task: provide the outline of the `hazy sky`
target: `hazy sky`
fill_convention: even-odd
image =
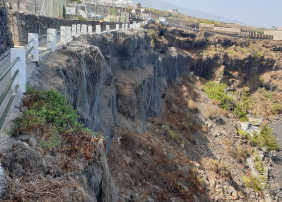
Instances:
[[[191,9],[195,9],[219,16],[231,19],[240,21],[247,24],[256,26],[261,27],[266,27],[271,28],[273,25],[277,27],[282,27],[282,0],[160,0],[168,3]]]

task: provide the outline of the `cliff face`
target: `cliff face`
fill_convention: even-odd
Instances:
[[[229,120],[232,115],[212,104],[211,100],[200,90],[202,86],[197,84],[200,78],[180,77],[192,71],[197,75],[207,78],[217,79],[226,83],[231,87],[245,86],[247,81],[256,80],[249,83],[254,89],[258,87],[259,77],[273,71],[277,81],[281,80],[278,74],[281,70],[281,63],[279,58],[264,56],[256,49],[255,53],[247,54],[245,48],[250,46],[251,42],[207,36],[203,33],[191,33],[183,30],[159,28],[153,27],[158,36],[153,35],[147,30],[124,31],[107,35],[82,36],[61,49],[49,54],[40,63],[39,67],[34,71],[30,81],[30,85],[50,89],[55,89],[68,96],[71,104],[78,112],[83,123],[92,130],[101,131],[107,140],[106,153],[108,153],[111,143],[115,141],[110,154],[110,166],[123,193],[124,200],[131,200],[135,197],[140,198],[133,194],[139,191],[145,196],[154,195],[157,201],[165,201],[174,197],[180,201],[193,200],[220,199],[226,197],[231,200],[253,195],[255,200],[259,197],[253,190],[240,188],[245,185],[240,176],[247,174],[244,165],[239,162],[245,160],[247,152],[236,160],[234,154],[241,149],[241,145],[249,147],[246,140],[241,138],[237,132],[237,126]],[[116,201],[116,195],[104,153],[100,149],[103,165],[91,164],[84,167],[82,175],[86,180],[86,189],[92,200]],[[218,176],[208,179],[210,172],[206,171],[205,160],[208,165],[211,159],[223,160],[228,165],[240,164],[230,171],[223,166],[228,172],[222,177],[218,187],[221,189],[219,198],[212,188],[217,182]],[[8,156],[4,165],[14,167],[13,163],[21,162],[21,158],[10,161]],[[205,191],[196,174],[198,170],[208,187]],[[273,77],[269,77],[269,85],[274,87]],[[231,152],[224,152],[222,141]],[[279,51],[280,49],[273,46],[273,51]],[[16,151],[11,150],[11,158]],[[136,133],[143,133],[139,137]],[[138,190],[142,186],[147,188]],[[168,84],[176,80],[174,84]],[[150,171],[146,172],[149,166]]]
[[[162,105],[161,98],[167,87],[167,83],[176,79],[182,74],[187,74],[190,68],[191,60],[190,55],[181,50],[177,51],[176,48],[169,48],[164,54],[160,54],[152,50],[150,46],[150,38],[145,31],[137,31],[105,36],[83,37],[53,54],[48,57],[48,61],[43,61],[39,70],[33,79],[41,83],[48,83],[48,87],[56,89],[68,95],[73,106],[79,112],[84,123],[93,130],[100,131],[108,138],[108,149],[114,134],[114,126],[123,126],[131,128],[138,132],[143,132],[146,128],[145,120],[149,116],[157,116],[161,111]]]
[[[0,8],[0,55],[4,52],[10,47],[12,47],[13,43],[12,41],[12,37],[8,24],[8,19],[6,10],[4,8]]]

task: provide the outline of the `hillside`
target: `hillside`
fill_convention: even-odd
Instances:
[[[166,27],[156,24],[151,24],[142,29],[132,31],[128,30],[108,35],[81,36],[62,49],[48,55],[33,72],[29,85],[40,90],[30,89],[23,101],[23,117],[16,120],[17,124],[11,135],[19,141],[1,159],[4,168],[8,170],[8,189],[3,201],[25,200],[30,201],[203,201],[217,201],[236,200],[241,201],[280,200],[281,171],[274,152],[279,147],[270,126],[281,121],[282,66],[281,43],[277,42],[236,39],[217,35],[208,36],[203,32],[196,32]],[[265,118],[260,131],[254,137],[242,130],[238,121],[252,121],[248,114]],[[75,113],[64,103],[69,103],[78,113],[79,120],[84,126],[77,123]],[[67,95],[68,101],[62,99],[61,93]],[[98,131],[94,135],[90,130]]]

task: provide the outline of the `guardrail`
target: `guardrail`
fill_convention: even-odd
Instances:
[[[10,63],[6,69],[0,74],[0,82],[11,72],[11,77],[0,97],[0,107],[11,89],[13,91],[12,96],[10,96],[9,100],[0,119],[0,130],[1,130],[9,110],[12,104],[14,99],[17,92],[24,93],[26,89],[26,66],[31,62],[38,62],[40,54],[52,51],[53,52],[62,45],[65,45],[73,40],[73,37],[78,37],[84,34],[93,35],[93,29],[91,25],[81,24],[83,25],[77,24],[79,25],[72,25],[71,27],[65,26],[61,26],[60,30],[52,29],[47,29],[47,33],[39,36],[37,33],[28,33],[28,43],[23,47],[15,48],[11,48],[10,53]],[[116,24],[115,29],[111,30],[109,25],[106,25],[104,32],[100,25],[96,25],[95,34],[100,35],[104,33],[109,34],[113,31],[120,31],[120,24]],[[134,23],[129,25],[127,24],[121,24],[121,30],[128,29],[135,29],[140,28],[141,24],[139,23]],[[42,43],[38,44],[40,40]]]

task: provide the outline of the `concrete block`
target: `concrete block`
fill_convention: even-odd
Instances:
[[[38,34],[36,33],[28,33],[28,40],[29,46],[27,47],[29,51],[33,46],[33,48],[31,52],[30,51],[31,61],[34,62],[38,62],[39,60],[39,49],[38,45],[39,47],[38,40]]]
[[[57,39],[57,30],[52,28],[48,28],[50,29],[47,29],[47,48],[51,48],[51,50],[53,53],[56,49]]]
[[[72,26],[72,37],[76,37],[76,31],[77,33],[76,29],[77,27],[74,23]]]
[[[116,30],[119,30],[119,24],[116,24]]]
[[[122,24],[122,30],[125,29],[125,24]]]
[[[87,25],[86,24],[82,24],[81,29],[81,34],[87,34]]]
[[[81,25],[79,24],[77,24],[77,36],[78,38],[81,34]]]
[[[66,27],[66,43],[70,42],[72,39],[72,27]]]
[[[11,78],[18,69],[19,71],[19,72],[15,80],[12,85],[12,90],[15,90],[16,85],[19,85],[18,91],[22,93],[25,93],[26,91],[26,49],[24,48],[11,48],[10,50],[10,54],[11,64],[18,56],[19,58],[19,60],[14,66],[11,70]]]
[[[92,25],[88,25],[88,34],[91,35],[93,34],[93,30]]]
[[[96,25],[96,34],[101,35],[101,25]]]
[[[108,25],[106,25],[106,30],[109,35],[110,33],[110,26]]]
[[[66,43],[66,27],[64,26],[60,26],[60,42],[65,45]]]

